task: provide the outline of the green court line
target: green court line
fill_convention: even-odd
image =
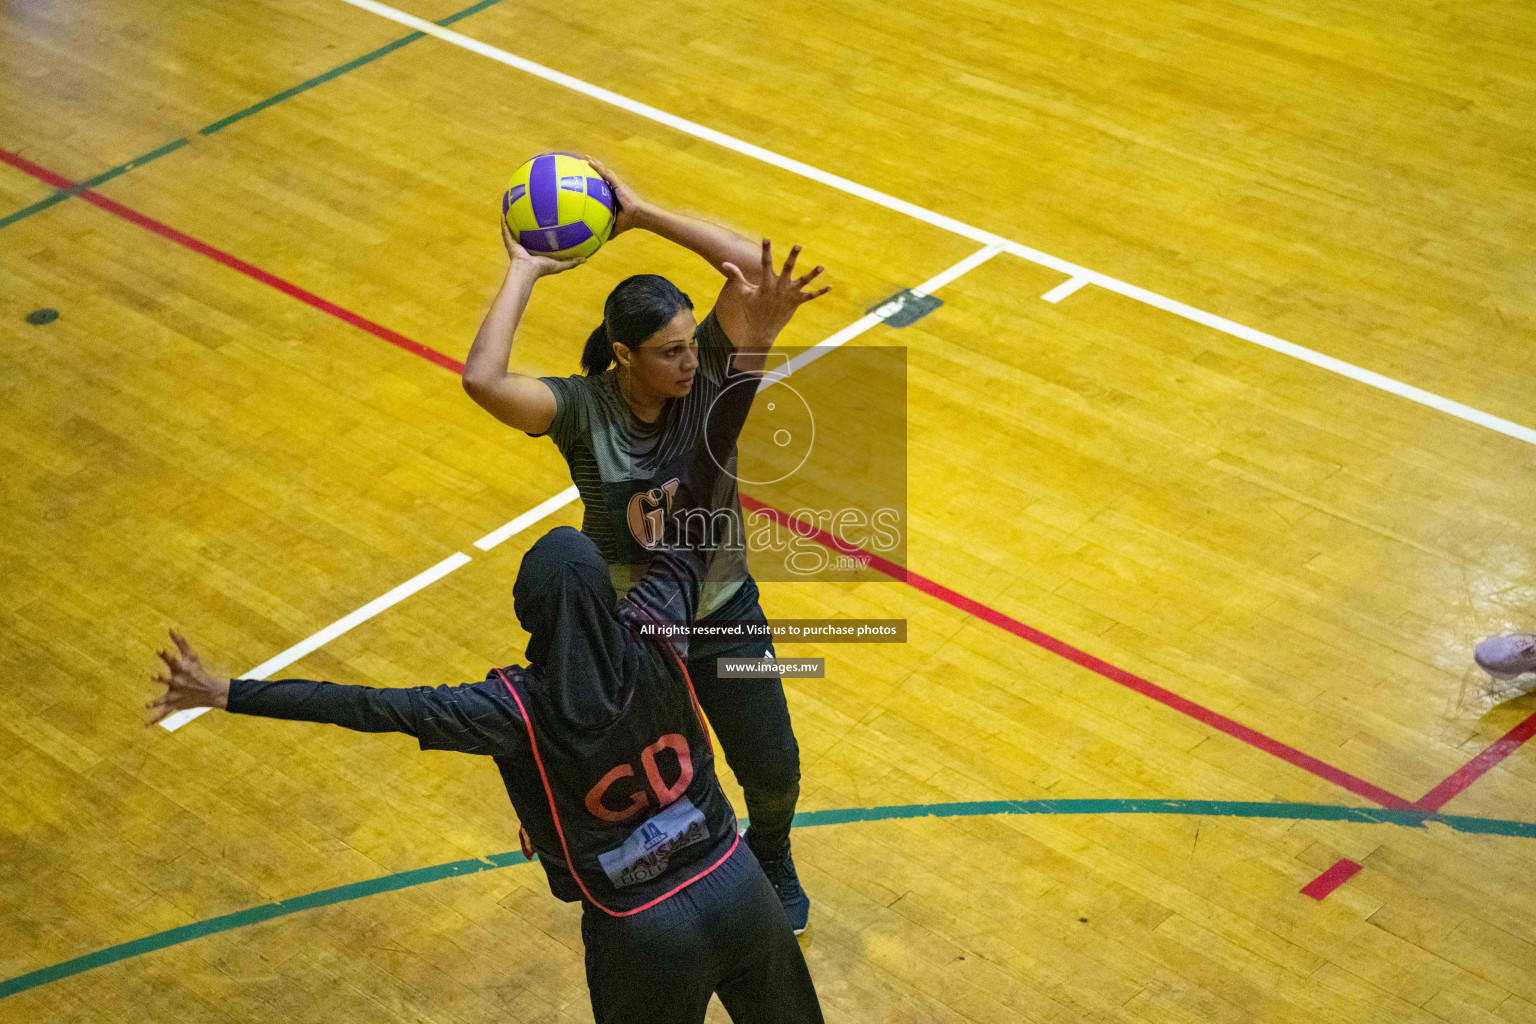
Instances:
[[[135,168],[183,147],[190,141],[182,138],[128,161],[68,189],[58,190],[51,196],[0,219],[0,229],[66,200]]]
[[[796,813],[795,828],[928,817],[945,818],[1004,814],[1047,815],[1155,814],[1335,821],[1420,827],[1431,821],[1464,833],[1536,838],[1536,823],[1413,811],[1300,803],[1145,799],[1064,799],[1016,801],[1007,800],[839,809]],[[0,999],[93,969],[198,938],[251,925],[306,910],[455,877],[526,863],[523,853],[514,851],[477,859],[460,860],[334,887],[185,925],[123,943],[0,982]]]
[[[378,49],[339,66],[200,129],[199,134],[210,135],[244,118],[358,68],[426,36],[424,32],[414,31]],[[440,26],[446,27],[500,2],[500,0],[481,0],[471,6],[435,22]]]
[[[462,860],[347,884],[177,927],[104,949],[0,982],[0,998],[102,966],[209,935],[231,930],[305,910],[414,886],[451,877],[527,862],[521,852],[511,852],[480,859]]]
[[[210,135],[252,115],[374,61],[426,36],[424,32],[414,31],[392,42],[234,113],[199,130],[198,135]],[[0,229],[40,212],[133,169],[183,147],[192,140],[181,138],[117,166],[71,188],[58,190],[55,194],[0,219]],[[439,20],[436,24],[446,27],[496,4],[502,0],[481,0],[473,5]]]

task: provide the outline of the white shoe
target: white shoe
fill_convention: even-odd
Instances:
[[[1477,645],[1474,656],[1476,663],[1493,677],[1504,680],[1511,680],[1524,673],[1536,671],[1536,634],[1511,634],[1487,638]]]

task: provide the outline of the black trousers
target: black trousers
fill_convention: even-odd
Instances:
[[[582,923],[587,978],[596,1024],[701,1024],[712,993],[718,993],[734,1024],[821,1024],[823,1019],[809,971],[778,898],[746,844],[742,842],[725,862],[677,894],[631,917],[614,918],[590,907],[584,908]]]
[[[687,666],[697,697],[712,727],[726,761],[744,790],[750,826],[745,838],[760,861],[777,857],[787,843],[798,797],[800,773],[799,754],[780,677],[718,678],[716,658],[759,658],[776,655],[772,641],[754,640],[745,642],[697,643],[691,647]],[[756,583],[749,578],[739,596],[715,616],[722,619],[766,621],[758,600]]]

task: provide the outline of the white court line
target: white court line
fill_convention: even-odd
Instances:
[[[1083,276],[1073,277],[1049,290],[1040,297],[1045,301],[1051,303],[1058,303],[1067,297],[1071,295],[1090,282],[1090,278]]]
[[[1444,397],[1273,336],[1118,280],[1094,273],[1093,283],[1125,296],[1348,378],[1531,444],[1536,444],[1536,430],[1495,416]]]
[[[880,323],[884,318],[877,313],[870,313],[815,345],[801,352],[787,361],[782,370],[769,371],[764,374],[757,389],[760,393],[790,374],[803,368],[811,362],[825,355]]]
[[[763,376],[758,388],[758,394],[792,373],[874,327],[885,319],[885,315],[878,310],[865,316],[787,361],[782,371],[771,371]],[[918,295],[928,295],[984,263],[1003,251],[1001,246],[989,245],[965,258],[910,291]]]
[[[471,561],[470,555],[456,553],[448,558],[237,678],[264,679],[433,583]],[[487,551],[580,497],[577,487],[571,486],[474,542],[477,549]],[[785,370],[763,378],[759,391],[782,379],[811,360],[854,337],[880,322],[882,317],[870,314],[826,339],[794,360],[787,361]],[[952,281],[996,255],[1001,247],[990,246],[972,254],[912,291],[927,294]],[[212,709],[204,707],[177,712],[159,723],[168,731],[173,731]]]
[[[483,551],[488,551],[505,540],[527,528],[557,510],[577,499],[579,495],[578,489],[573,485],[530,510],[520,515],[501,527],[475,542],[475,546]]]
[[[1227,334],[1534,445],[1536,430],[1495,416],[1195,308],[986,231],[699,124],[639,102],[406,13],[374,0],[343,0],[349,4],[574,91],[664,125],[986,245],[999,246],[1013,255],[1099,286]]]
[[[1008,243],[1004,238],[787,157],[626,97],[403,12],[375,0],[343,0],[349,4],[561,86],[683,132],[860,197],[949,231],[988,245]],[[1049,256],[1065,274],[1081,269]]]
[[[347,615],[238,678],[264,679],[447,575],[472,560],[462,552],[455,554]],[[206,707],[181,711],[169,716],[160,723],[167,731],[174,731],[210,709]]]
[[[928,295],[988,261],[1005,250],[1005,246],[998,244],[991,244],[974,253],[915,288],[910,289],[912,293],[921,296]]]

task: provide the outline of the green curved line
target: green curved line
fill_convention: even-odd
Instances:
[[[1299,803],[1147,799],[1063,799],[1015,801],[1007,800],[837,809],[796,813],[794,824],[796,828],[929,817],[947,818],[1004,814],[1049,815],[1156,814],[1338,821],[1420,827],[1431,821],[1464,833],[1536,838],[1536,823],[1402,810]],[[508,852],[477,859],[460,860],[334,887],[185,925],[119,944],[0,982],[0,999],[76,974],[199,938],[311,909],[454,877],[528,863],[521,852]]]

